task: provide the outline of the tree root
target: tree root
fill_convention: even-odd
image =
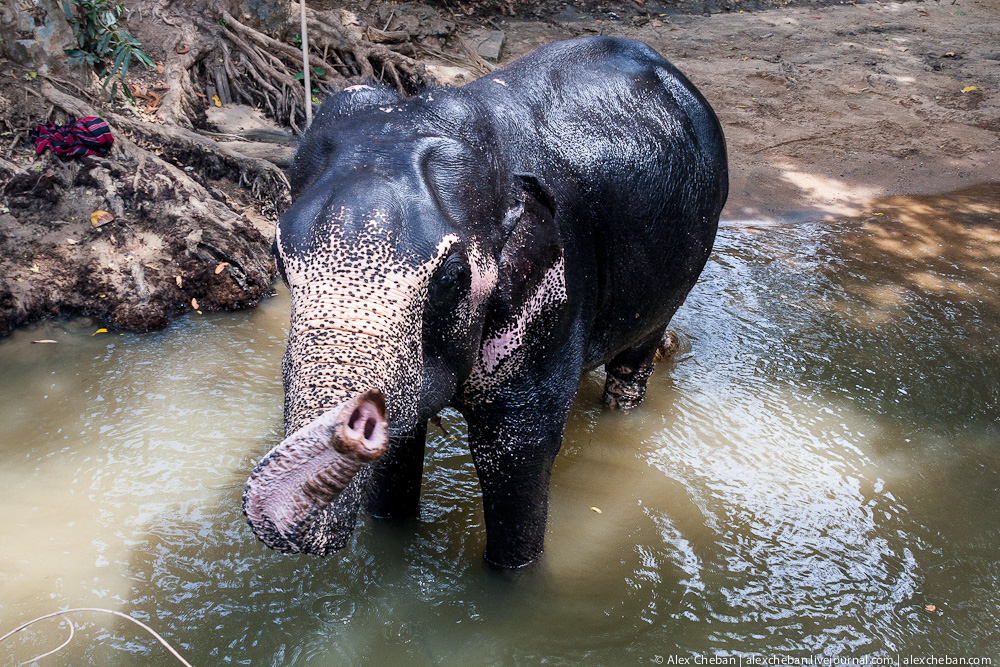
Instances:
[[[166,59],[164,73],[169,88],[161,98],[157,111],[157,117],[168,123],[189,127],[193,126],[190,118],[195,115],[191,103],[195,96],[191,75],[191,68],[211,51],[215,44],[215,40],[198,39],[192,27],[188,25],[180,28],[173,46],[173,53]],[[188,49],[182,53],[178,52],[182,44]]]
[[[387,33],[366,27],[349,11],[318,11],[306,9],[309,34],[309,62],[312,69],[313,90],[319,97],[326,96],[352,83],[386,80],[404,94],[412,94],[432,81],[423,65],[405,53],[416,54],[405,33]],[[301,49],[267,35],[243,23],[224,10],[220,17],[224,70],[234,96],[249,104],[267,109],[271,116],[297,130],[305,118],[305,105],[314,103],[314,94],[307,100],[302,82],[296,76],[301,73],[302,62]],[[290,14],[295,15],[300,11],[298,3],[292,3]]]
[[[0,157],[0,170],[8,173],[12,176],[22,175],[28,173],[23,168],[14,163]]]
[[[220,177],[226,166],[238,172],[238,186],[248,186],[255,197],[268,199],[276,206],[286,203],[289,185],[286,176],[277,166],[267,160],[242,155],[197,133],[179,126],[162,125],[129,118],[113,113],[106,113],[105,117],[112,126],[129,130],[139,135],[156,140],[190,162],[198,162],[199,167],[206,170],[208,176]],[[78,99],[60,91],[46,81],[41,84],[41,92],[48,100],[76,116],[99,115],[97,111]],[[123,144],[122,149],[132,155],[138,161],[142,153],[144,162],[148,160],[163,164],[176,174],[177,179],[188,184],[188,188],[193,192],[203,188],[183,171],[179,171],[156,155],[138,147],[135,143],[123,136],[115,138]]]
[[[218,93],[219,103],[244,102],[299,133],[310,104],[351,84],[381,81],[409,96],[434,80],[414,57],[417,47],[407,32],[367,27],[351,11],[306,11],[309,51],[307,56],[314,90],[304,91],[301,50],[284,38],[280,24],[268,35],[245,19],[236,0],[204,0],[202,13],[193,16],[183,0],[139,0],[132,9],[170,27],[161,72],[169,87],[155,106],[156,123],[99,103],[98,96],[74,83],[43,76],[24,92],[38,97],[73,116],[103,116],[112,128],[115,144],[108,156],[66,160],[44,156],[38,173],[26,171],[14,161],[0,157],[0,195],[4,196],[5,212],[35,239],[28,256],[15,238],[0,235],[0,272],[8,278],[0,284],[0,336],[21,324],[53,313],[88,315],[121,329],[146,330],[159,327],[184,310],[230,309],[251,306],[269,293],[276,270],[270,252],[274,223],[266,217],[288,206],[290,192],[285,174],[271,161],[276,151],[261,145],[257,154],[242,152],[236,140],[221,144],[197,131],[206,124],[205,106]],[[89,222],[94,211],[111,211],[112,222],[93,228]],[[15,127],[12,148],[28,128]],[[295,17],[302,8],[297,2],[288,14]],[[283,144],[281,151],[286,161],[289,147]],[[294,34],[289,23],[283,32]]]
[[[25,221],[35,219],[80,220],[80,209],[112,211],[113,225],[83,230],[77,222],[61,222],[68,236],[34,248],[35,273],[15,256],[8,263],[0,252],[0,269],[25,286],[16,293],[0,288],[0,336],[21,323],[53,311],[94,316],[120,329],[145,330],[161,326],[183,309],[233,309],[254,304],[270,292],[275,271],[269,250],[271,240],[266,221],[246,210],[208,180],[213,169],[235,181],[241,180],[282,207],[287,203],[287,183],[281,171],[265,160],[244,157],[184,128],[135,120],[104,112],[116,140],[107,158],[93,156],[71,161],[52,160],[48,171],[16,177],[5,190],[13,214]],[[74,116],[98,115],[88,103],[57,89],[47,79],[38,86],[44,98]],[[49,197],[51,213],[39,215],[39,183]],[[182,156],[187,164],[182,169],[174,161]]]

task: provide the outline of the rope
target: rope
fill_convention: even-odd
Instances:
[[[56,648],[52,650],[32,658],[27,661],[20,663],[20,665],[25,665],[30,664],[40,659],[56,653],[69,644],[75,636],[75,629],[71,621],[60,614],[60,617],[67,622],[70,632],[68,639],[62,644]]]
[[[312,95],[310,77],[311,73],[311,69],[309,64],[308,51],[306,4],[305,0],[299,0],[301,21],[301,39],[303,58],[303,65],[305,93],[305,130],[310,127],[312,120]]]
[[[129,615],[113,610],[98,608],[73,608],[59,611],[44,615],[27,622],[0,637],[0,642],[2,642],[15,634],[40,621],[56,616],[62,616],[67,613],[88,611],[111,614],[130,621],[145,630],[170,652],[176,659],[186,667],[193,667],[174,648],[167,643],[165,639],[149,626],[134,618]],[[69,639],[57,648],[30,660],[30,662],[52,654],[66,646],[73,637],[74,633],[72,624],[64,617],[70,625],[71,634]]]

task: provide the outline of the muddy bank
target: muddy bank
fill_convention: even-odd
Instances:
[[[953,3],[903,2],[773,8],[744,12],[706,5],[705,15],[676,13],[671,7],[647,1],[619,14],[586,2],[538,3],[518,17],[470,15],[444,6],[428,20],[443,29],[408,26],[406,10],[367,3],[357,6],[360,20],[395,33],[407,30],[421,61],[444,84],[462,84],[490,70],[491,64],[469,53],[501,29],[506,39],[500,66],[551,40],[600,34],[643,39],[676,63],[709,99],[723,123],[730,152],[731,194],[724,218],[748,220],[853,216],[865,212],[872,198],[890,195],[940,193],[1000,178],[1000,53],[994,37],[1000,33],[1000,6],[985,0],[957,0]],[[150,329],[185,311],[250,307],[269,292],[274,273],[268,249],[281,194],[268,203],[239,187],[244,175],[238,165],[192,159],[192,155],[146,143],[109,161],[92,158],[75,162],[10,154],[0,169],[0,336],[19,324],[52,314],[89,315],[120,329]],[[0,109],[10,137],[52,114],[49,102],[13,89],[25,72],[0,65]],[[291,148],[262,144],[254,160],[285,164]],[[97,230],[89,217],[95,210],[110,210],[117,220]]]
[[[874,2],[690,15],[652,13],[643,25],[595,12],[576,12],[574,20],[500,21],[509,39],[504,63],[550,40],[597,33],[643,39],[676,64],[702,91],[723,122],[729,150],[731,185],[729,204],[723,215],[729,219],[779,219],[791,216],[826,217],[859,215],[873,198],[892,195],[941,193],[1000,178],[1000,23],[1000,4],[986,0],[958,0],[952,2]]]
[[[242,218],[221,214],[219,201],[191,196],[185,207],[177,207],[173,182],[151,167],[137,170],[140,165],[89,158],[77,162],[53,162],[43,171],[18,174],[5,187],[4,213],[0,213],[0,271],[5,276],[0,292],[0,336],[10,332],[15,326],[49,315],[86,315],[122,330],[149,330],[163,326],[172,317],[184,311],[240,308],[254,305],[269,292],[274,273],[270,256],[270,223],[248,209]],[[96,229],[90,222],[92,211],[116,210],[115,220]]]

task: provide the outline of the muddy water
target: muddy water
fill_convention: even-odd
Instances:
[[[121,610],[155,626],[194,664],[307,665],[654,664],[671,656],[959,656],[1000,658],[1000,506],[1000,212],[988,187],[947,197],[888,199],[863,220],[786,224],[727,223],[704,277],[674,322],[687,344],[683,354],[654,373],[645,405],[631,414],[610,414],[599,408],[601,374],[586,376],[554,473],[547,553],[538,567],[504,576],[483,568],[484,535],[477,482],[455,413],[430,437],[421,517],[403,525],[363,521],[349,550],[327,559],[277,556],[256,544],[239,511],[239,494],[253,461],[281,438],[280,362],[289,307],[284,292],[252,313],[193,316],[151,336],[99,334],[86,322],[46,324],[0,342],[0,454],[0,633],[35,616],[65,607],[94,606]],[[40,664],[175,665],[158,645],[116,619],[79,614],[74,642]],[[54,619],[0,647],[2,664],[15,664],[59,645],[68,632]]]

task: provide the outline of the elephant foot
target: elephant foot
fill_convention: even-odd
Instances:
[[[680,348],[681,342],[679,336],[669,329],[655,342],[624,351],[605,366],[606,374],[606,382],[603,394],[603,401],[613,410],[629,410],[638,406],[644,398],[648,379],[652,373],[656,362],[671,358]]]
[[[681,345],[681,341],[679,335],[672,330],[667,330],[661,339],[654,356],[654,363],[671,359],[680,349]]]
[[[642,401],[645,394],[647,381],[653,370],[653,364],[647,364],[634,369],[626,366],[620,366],[613,368],[606,368],[607,374],[603,397],[604,402],[613,410],[629,410],[638,406]]]

